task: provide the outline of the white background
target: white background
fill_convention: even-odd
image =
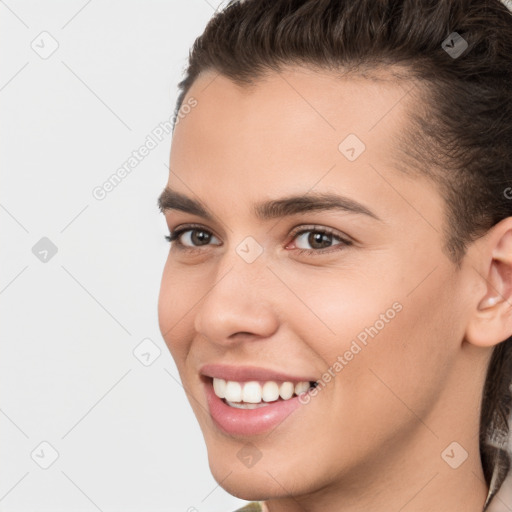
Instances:
[[[160,125],[172,116],[189,49],[221,2],[217,0],[150,1],[70,0],[64,1],[0,0],[0,149],[1,154],[0,225],[3,235],[0,271],[1,352],[0,365],[0,512],[111,512],[229,512],[246,503],[227,494],[211,477],[202,436],[179,381],[177,371],[158,330],[157,301],[161,275],[168,249],[165,223],[155,202],[168,177],[169,134],[101,201],[91,191],[103,184]],[[31,250],[45,236],[57,247],[57,253],[43,263]],[[512,511],[512,493],[507,486],[496,500],[492,511]],[[146,338],[143,353],[150,352],[152,364],[145,367],[132,352]],[[54,44],[59,46],[47,59],[40,56]],[[41,466],[52,462],[52,449],[59,457],[45,470]]]
[[[155,203],[168,178],[169,134],[101,201],[94,198],[91,191],[102,184],[140,147],[155,128],[172,116],[189,49],[221,2],[215,0],[159,1],[64,1],[8,0],[0,3],[0,148],[1,154],[0,225],[3,235],[0,272],[1,352],[0,365],[0,511],[19,512],[138,511],[229,512],[246,503],[227,494],[210,475],[204,441],[157,325],[157,302],[160,280],[168,249],[165,222]],[[145,338],[152,340],[153,353],[162,353],[150,366],[145,366],[132,354],[135,347]],[[42,237],[48,237],[59,251],[44,263],[31,250]],[[52,37],[60,46],[49,58],[43,58],[31,48],[32,41],[42,51],[51,49]],[[40,442],[47,441],[60,455],[47,470],[39,466],[51,461],[52,451]]]

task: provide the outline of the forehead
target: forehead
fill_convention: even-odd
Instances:
[[[239,83],[214,70],[203,71],[196,79],[189,90],[187,96],[199,97],[204,102],[203,109],[204,114],[208,107],[230,110],[229,106],[236,103],[236,109],[241,117],[245,117],[257,105],[262,117],[272,112],[294,113],[302,117],[308,115],[332,129],[343,129],[343,119],[354,127],[355,117],[361,117],[361,128],[368,130],[372,128],[394,109],[395,117],[406,107],[408,92],[420,84],[403,68],[389,66],[389,70],[379,69],[357,72],[330,71],[300,66],[285,66],[280,72],[268,71],[246,83]]]
[[[339,76],[330,73],[296,67],[286,69],[280,73],[272,72],[257,80],[251,86],[239,85],[215,71],[208,71],[199,76],[192,85],[182,104],[194,97],[198,105],[179,119],[173,139],[173,149],[184,141],[188,147],[195,146],[195,151],[218,153],[219,149],[229,146],[231,155],[258,161],[263,147],[266,154],[284,154],[291,165],[296,160],[318,161],[318,156],[326,152],[332,159],[339,158],[339,144],[353,133],[372,154],[377,154],[380,161],[395,154],[395,135],[407,128],[407,112],[409,92],[414,85],[410,80],[399,81],[390,74],[367,78],[353,75]]]
[[[428,180],[398,171],[396,141],[408,128],[408,109],[415,107],[410,91],[415,86],[411,80],[397,80],[396,76],[380,74],[375,77],[342,76],[301,68],[289,68],[280,73],[271,73],[249,86],[241,86],[215,71],[204,73],[193,84],[183,102],[193,97],[198,104],[180,119],[173,136],[170,167],[181,179],[170,173],[169,184],[176,190],[191,195],[190,190],[201,200],[211,199],[213,190],[218,204],[235,206],[236,200],[256,202],[264,195],[276,197],[309,190],[341,192],[369,205],[377,203],[383,217],[394,214],[418,216],[418,208],[431,218],[433,209],[441,211],[443,205],[439,194]],[[435,218],[428,224],[435,225]]]

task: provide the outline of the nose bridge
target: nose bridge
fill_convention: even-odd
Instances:
[[[270,336],[277,327],[276,309],[272,301],[272,295],[269,278],[271,274],[267,268],[262,246],[254,240],[246,239],[222,255],[220,263],[216,267],[215,277],[209,284],[203,299],[198,305],[194,320],[195,330],[211,340],[220,343],[226,342],[231,335],[240,332],[266,337]]]

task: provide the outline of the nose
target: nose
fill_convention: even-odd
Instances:
[[[249,338],[268,338],[278,329],[279,321],[277,309],[271,298],[277,296],[272,290],[271,280],[272,274],[266,267],[264,261],[246,263],[235,254],[224,266],[220,264],[213,280],[209,282],[209,290],[197,307],[194,322],[196,332],[205,336],[212,342],[224,346],[232,345]]]

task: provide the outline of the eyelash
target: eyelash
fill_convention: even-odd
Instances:
[[[304,254],[311,255],[322,255],[339,250],[343,250],[344,247],[351,246],[353,242],[336,234],[336,232],[329,228],[313,225],[303,227],[303,229],[291,232],[294,240],[298,236],[308,232],[312,232],[330,235],[335,239],[342,243],[323,249],[294,249],[300,255]],[[203,251],[202,247],[192,247],[186,246],[178,239],[182,234],[189,231],[203,231],[213,236],[212,232],[199,225],[188,225],[176,230],[171,231],[169,235],[165,235],[165,239],[170,243],[176,241],[176,247],[181,251],[192,252]]]

